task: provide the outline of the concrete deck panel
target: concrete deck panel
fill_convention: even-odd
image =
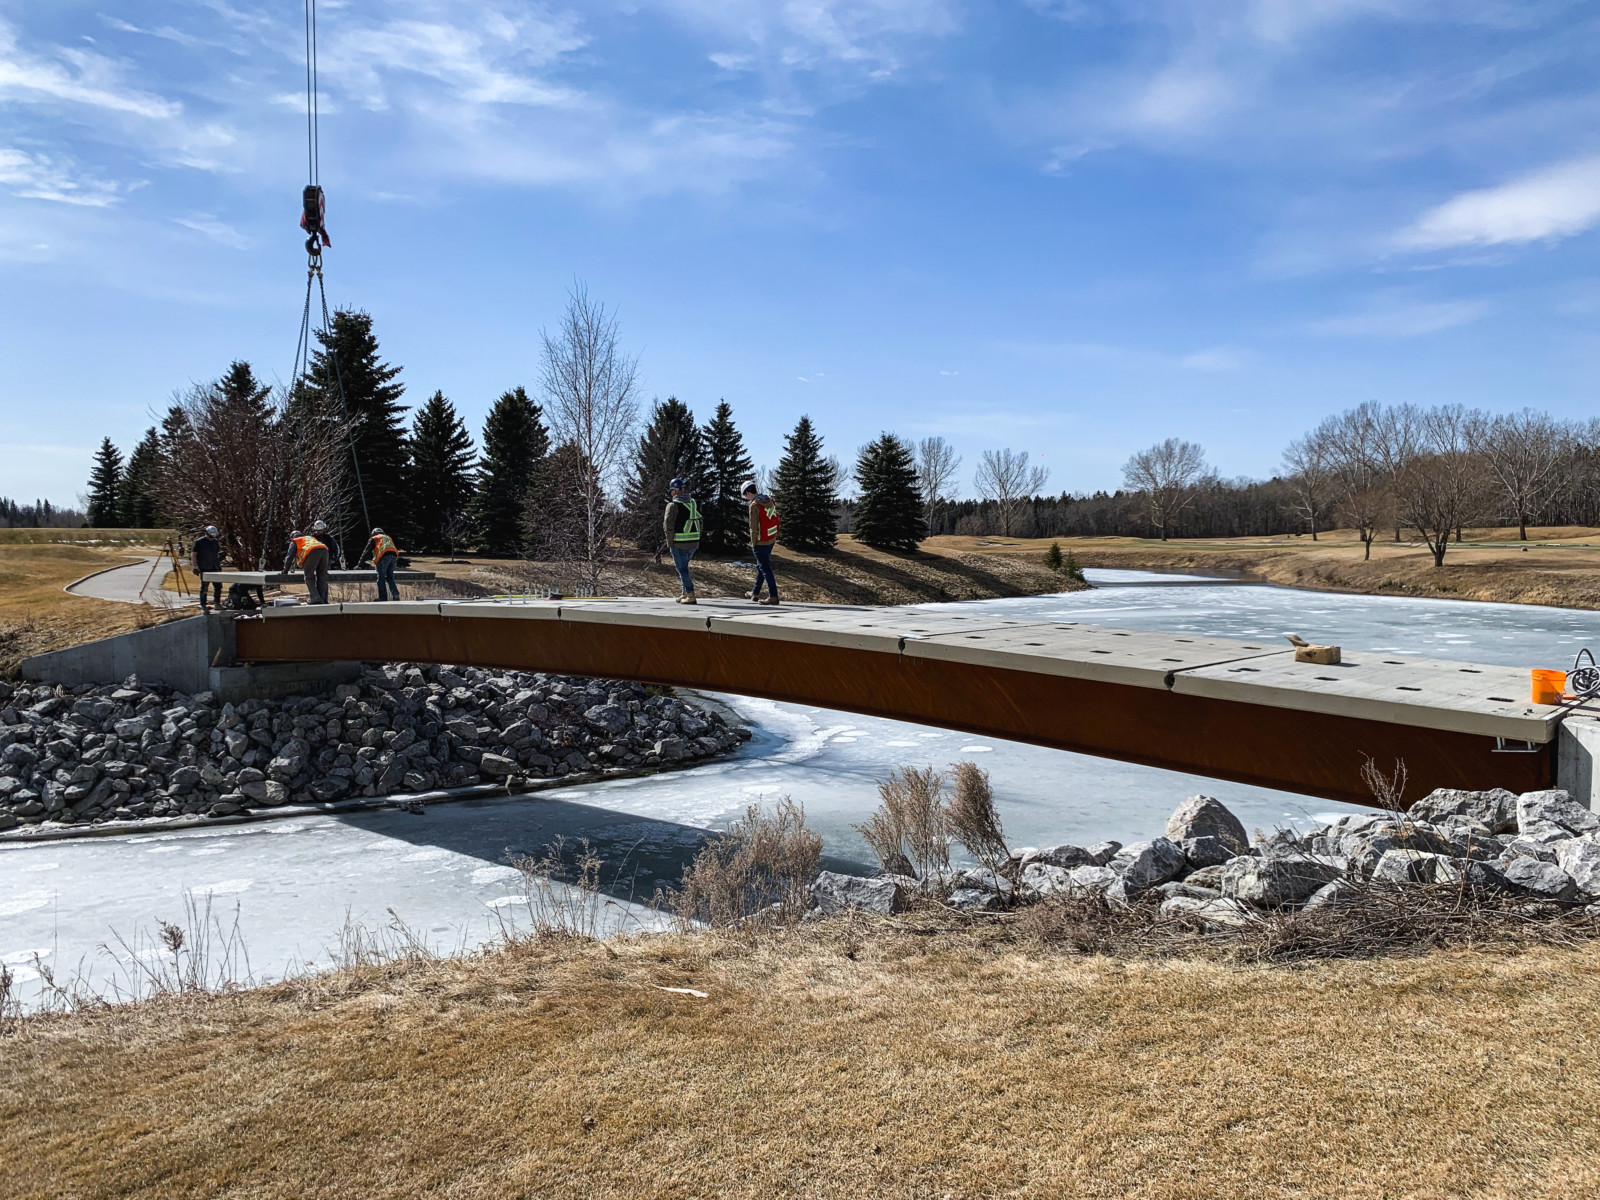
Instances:
[[[202,573],[202,582],[228,584],[240,583],[250,586],[262,587],[291,583],[304,583],[304,575],[300,572],[254,571],[224,571]],[[376,569],[336,569],[328,572],[330,582],[341,583],[373,582],[376,577]],[[411,582],[430,581],[436,579],[435,573],[405,569],[395,571],[396,582]]]
[[[1163,690],[1171,687],[1175,673],[1223,663],[1248,661],[1281,653],[1265,645],[1194,636],[1110,629],[1091,625],[1042,622],[1003,628],[940,634],[905,642],[905,655]]]
[[[1376,654],[1354,653],[1345,655],[1342,664],[1331,666],[1295,662],[1291,652],[1260,659],[1206,667],[1177,674],[1173,689],[1182,694],[1435,729],[1544,743],[1555,739],[1559,708],[1531,704],[1529,671],[1512,668]]]

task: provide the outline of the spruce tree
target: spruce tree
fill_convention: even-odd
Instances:
[[[472,477],[473,443],[466,426],[440,390],[415,412],[410,442],[411,460],[408,470],[412,519],[410,535],[418,552],[437,552],[451,547],[453,522],[465,512],[474,490]]]
[[[122,480],[123,459],[120,452],[107,436],[96,453],[90,478],[86,514],[88,526],[98,528],[119,528],[118,496]]]
[[[788,548],[818,550],[829,549],[836,544],[838,498],[835,492],[836,474],[834,467],[822,454],[822,439],[816,434],[808,416],[802,416],[794,430],[785,439],[785,450],[773,478],[773,495],[781,520],[778,542]]]
[[[669,494],[668,487],[673,478],[683,478],[689,492],[704,508],[711,466],[702,437],[689,407],[671,396],[666,401],[655,403],[647,427],[639,439],[631,474],[623,492],[624,530],[640,549],[659,553],[663,543],[662,516]]]
[[[371,523],[409,537],[412,528],[406,468],[410,457],[404,427],[403,385],[395,381],[401,370],[382,361],[369,313],[341,309],[333,314],[331,330],[318,331],[319,348],[313,352],[306,384],[327,412],[341,417],[346,411],[352,424],[352,457],[347,466],[347,492],[352,499],[342,514],[324,514],[331,527],[339,522],[345,562],[365,544]],[[358,467],[360,487],[355,486]]]
[[[703,543],[708,551],[716,553],[733,553],[748,545],[748,510],[741,493],[742,486],[754,475],[754,465],[747,452],[741,435],[733,423],[730,404],[722,400],[700,434],[706,449],[708,465],[704,496],[701,502],[705,523]]]
[[[159,435],[155,428],[151,426],[129,457],[123,477],[123,484],[118,499],[120,520],[123,527],[145,529],[154,527],[159,520],[160,506],[158,497],[162,467],[162,459]]]
[[[924,500],[919,486],[915,460],[911,447],[891,433],[885,433],[861,449],[854,474],[861,493],[854,509],[853,528],[857,541],[879,549],[911,552],[927,534]]]
[[[496,556],[519,557],[527,547],[526,520],[539,520],[538,514],[526,512],[543,463],[550,451],[549,434],[543,422],[541,408],[532,402],[521,385],[503,394],[492,407],[484,424],[481,453],[471,511],[475,542],[480,551]]]

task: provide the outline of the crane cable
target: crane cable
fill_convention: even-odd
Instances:
[[[308,260],[306,293],[292,377],[295,393],[304,394],[311,365],[311,339],[314,331],[322,344],[327,362],[331,362],[365,528],[372,526],[361,472],[354,428],[342,380],[323,277],[321,257],[323,247],[332,245],[324,227],[325,203],[320,183],[320,150],[316,0],[305,0],[305,48],[306,60],[308,183],[303,192],[301,224],[308,236],[305,244]],[[341,488],[334,493],[336,543],[345,536]],[[312,289],[314,283],[320,300],[321,328],[312,329]]]

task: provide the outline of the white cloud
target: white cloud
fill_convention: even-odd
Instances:
[[[1475,322],[1488,313],[1491,305],[1485,300],[1470,300],[1437,302],[1409,301],[1399,297],[1390,296],[1378,298],[1361,312],[1316,322],[1311,327],[1313,332],[1338,336],[1387,338],[1405,338],[1423,336]]]
[[[235,249],[247,249],[253,244],[252,240],[230,225],[208,214],[196,214],[186,217],[174,219],[176,224],[200,234],[214,242]]]
[[[181,114],[180,104],[124,85],[121,65],[101,55],[65,47],[55,47],[55,61],[26,53],[19,45],[14,29],[0,20],[0,99],[31,101],[52,100],[153,119],[171,119]]]
[[[0,185],[18,197],[44,200],[84,207],[106,207],[118,202],[123,188],[116,183],[75,175],[69,166],[44,155],[29,153],[14,149],[0,148]]]
[[[1244,356],[1234,348],[1223,345],[1194,352],[1179,359],[1179,365],[1186,369],[1209,371],[1230,371],[1240,369],[1244,363]]]
[[[1548,167],[1496,187],[1463,193],[1425,213],[1414,225],[1400,234],[1397,241],[1403,249],[1426,250],[1522,243],[1571,237],[1600,223],[1600,156],[1582,158]]]
[[[763,0],[655,0],[656,5],[739,43],[745,49],[716,51],[709,57],[726,70],[754,70],[761,66],[778,73],[842,66],[876,80],[899,74],[919,40],[949,36],[959,28],[956,0],[791,0],[777,5]]]

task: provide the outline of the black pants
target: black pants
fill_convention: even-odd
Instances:
[[[209,583],[202,581],[200,585],[200,602],[203,608],[207,607],[207,587],[213,589],[214,598],[213,603],[217,608],[222,608],[222,586],[220,582],[213,582]]]

